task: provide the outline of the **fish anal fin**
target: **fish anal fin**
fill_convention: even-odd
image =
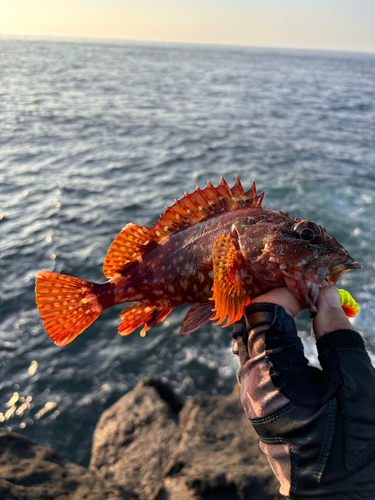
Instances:
[[[211,309],[213,309],[213,305],[210,301],[210,303],[205,303],[193,306],[194,307],[190,308],[184,320],[180,333],[181,335],[185,335],[190,334],[209,322],[215,315],[215,312]]]
[[[211,320],[218,320],[215,325],[222,324],[227,316],[229,321],[223,326],[227,326],[239,320],[243,315],[246,306],[250,304],[250,298],[241,282],[239,278],[238,252],[233,242],[229,236],[222,234],[215,242],[213,249],[213,262],[214,274],[213,297],[209,299],[216,302],[213,310],[217,314]]]
[[[137,303],[127,307],[121,312],[120,316],[122,320],[118,330],[120,335],[125,336],[130,334],[140,326],[145,325],[140,334],[145,337],[146,332],[158,323],[163,321],[170,313],[173,309],[162,306],[157,306],[149,304]]]
[[[101,285],[96,285],[90,282],[76,278],[47,271],[36,273],[36,298],[39,311],[44,322],[44,326],[50,337],[58,346],[63,346],[71,342],[91,324],[96,320],[103,310],[97,299],[97,295],[94,288]]]
[[[103,268],[104,275],[108,278],[112,277],[117,273],[121,273],[128,264],[134,262],[142,260],[144,254],[146,253],[157,244],[154,232],[150,229],[144,226],[140,227],[130,222],[118,235],[112,244],[109,250],[104,263]]]

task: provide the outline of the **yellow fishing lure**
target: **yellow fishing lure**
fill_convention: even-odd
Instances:
[[[342,289],[338,289],[340,296],[341,301],[341,305],[347,317],[353,317],[357,315],[360,309],[357,303],[347,291]]]

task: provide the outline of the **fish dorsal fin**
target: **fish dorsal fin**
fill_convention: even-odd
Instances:
[[[233,187],[230,189],[223,177],[216,189],[208,180],[206,188],[202,191],[198,186],[192,194],[185,193],[181,200],[175,200],[174,204],[170,207],[166,207],[166,212],[160,216],[160,221],[154,225],[154,230],[159,242],[167,238],[172,234],[180,231],[201,221],[207,217],[217,213],[234,210],[242,208],[253,208],[260,207],[264,196],[264,192],[258,197],[253,179],[251,188],[245,193],[237,175],[236,181]]]
[[[110,278],[117,273],[121,273],[129,263],[142,260],[144,254],[156,245],[161,243],[172,235],[198,223],[207,217],[223,212],[246,208],[260,208],[264,195],[264,191],[259,197],[257,194],[254,179],[249,190],[245,192],[237,176],[233,187],[230,189],[223,177],[216,189],[208,180],[206,188],[202,190],[198,187],[192,194],[185,193],[181,200],[176,200],[171,207],[166,207],[166,211],[152,229],[145,226],[140,227],[132,223],[128,224],[118,235],[110,248],[104,263],[103,271],[106,277]]]
[[[142,260],[143,255],[156,245],[155,236],[154,231],[144,226],[140,227],[132,223],[128,223],[118,235],[110,247],[103,266],[103,271],[106,278],[111,278],[117,273],[121,273],[128,264]]]

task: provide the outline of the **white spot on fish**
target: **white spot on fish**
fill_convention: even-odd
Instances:
[[[214,271],[212,270],[208,272],[208,276],[212,279],[214,278]]]
[[[181,287],[185,290],[187,290],[189,286],[189,284],[188,280],[184,279],[181,279]]]
[[[169,292],[174,293],[175,291],[175,290],[172,284],[169,284],[168,287],[167,286]]]
[[[198,278],[201,283],[203,283],[205,279],[204,275],[202,275],[204,274],[199,272],[198,274]]]

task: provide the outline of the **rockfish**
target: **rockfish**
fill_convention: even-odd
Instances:
[[[340,276],[349,270],[361,267],[335,238],[328,235],[326,229],[309,220],[297,219],[288,214],[262,207],[264,192],[258,196],[254,182],[246,193],[236,175],[236,181],[231,190],[223,178],[216,188],[209,182],[203,191],[198,186],[195,191],[174,202],[151,228],[130,223],[119,233],[109,250],[104,263],[103,273],[109,281],[99,284],[47,271],[38,272],[36,276],[36,301],[46,329],[53,342],[60,346],[70,343],[93,322],[106,309],[118,303],[133,303],[122,311],[119,333],[126,336],[143,325],[141,335],[166,318],[175,307],[185,303],[192,304],[183,323],[181,333],[187,335],[212,320],[217,320],[216,324],[222,324],[227,318],[226,326],[239,320],[252,299],[274,288],[287,286],[312,316],[316,314],[316,301],[322,287],[336,284]]]

